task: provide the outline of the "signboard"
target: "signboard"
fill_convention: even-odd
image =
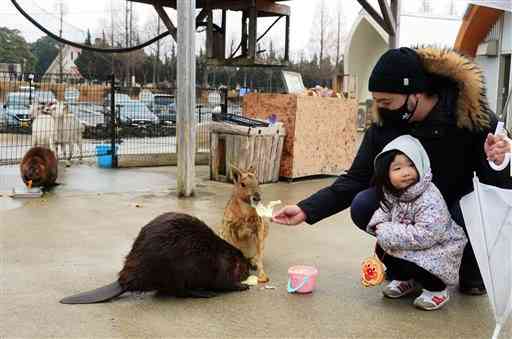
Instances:
[[[302,78],[300,73],[288,71],[282,71],[282,75],[284,86],[288,94],[289,93],[301,93],[305,91],[305,89]]]

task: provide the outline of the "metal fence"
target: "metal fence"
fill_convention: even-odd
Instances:
[[[7,74],[0,74],[0,161],[1,165],[18,163],[29,148],[35,145],[42,145],[55,149],[58,159],[74,159],[84,157],[94,157],[106,151],[109,155],[113,151],[112,161],[115,168],[117,156],[128,155],[132,157],[163,154],[171,154],[176,152],[176,88],[162,87],[143,88],[119,86],[115,78],[104,84],[87,84],[64,78],[59,82],[50,82],[51,77],[42,77],[37,82],[25,77],[11,77]],[[241,98],[237,92],[210,88],[197,88],[197,102],[194,114],[197,125],[196,152],[209,152],[209,140],[208,123],[216,112],[240,114],[241,108]]]

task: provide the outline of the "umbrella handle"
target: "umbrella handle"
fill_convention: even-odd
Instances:
[[[502,324],[501,323],[497,323],[494,329],[493,336],[492,334],[492,339],[498,339],[500,332],[502,328]]]

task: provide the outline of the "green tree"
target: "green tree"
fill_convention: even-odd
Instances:
[[[42,75],[46,71],[54,59],[57,57],[58,53],[57,42],[49,36],[46,36],[39,39],[35,42],[30,45],[30,50],[36,59],[34,70],[35,74]]]
[[[103,81],[108,80],[112,72],[112,58],[111,54],[95,52],[89,50],[83,49],[75,62],[79,70],[83,77],[89,80],[98,80]],[[104,38],[102,39],[97,39],[95,47],[105,48],[109,47]],[[85,45],[92,46],[91,35],[89,30],[88,30],[86,39],[84,43]]]
[[[95,53],[89,50],[83,49],[78,57],[75,61],[75,63],[78,68],[81,75],[85,78],[89,80],[93,80],[96,74],[95,61]],[[88,30],[86,39],[84,44],[88,46],[92,46],[91,39],[91,35],[89,30]]]
[[[21,35],[19,30],[14,29],[12,30],[5,27],[0,27],[0,63],[18,63],[24,66],[23,72],[32,71],[36,60],[34,56],[30,50],[29,45]]]

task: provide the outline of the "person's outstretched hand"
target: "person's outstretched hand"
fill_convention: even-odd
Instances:
[[[306,217],[305,213],[303,212],[301,208],[296,205],[288,205],[283,208],[274,214],[272,218],[272,221],[279,224],[290,225],[297,225],[305,221]]]

